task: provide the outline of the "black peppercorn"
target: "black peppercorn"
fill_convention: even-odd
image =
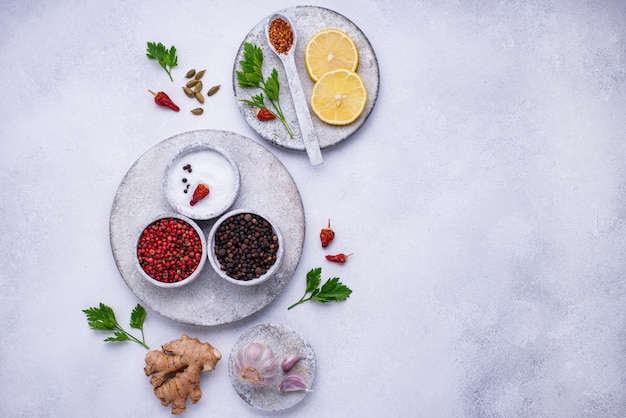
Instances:
[[[220,269],[230,277],[237,280],[250,280],[258,278],[267,272],[276,261],[278,248],[278,238],[269,222],[256,214],[245,213],[232,216],[224,221],[216,231],[214,252],[220,265]]]

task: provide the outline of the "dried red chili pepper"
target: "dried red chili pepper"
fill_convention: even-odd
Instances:
[[[332,255],[326,255],[326,259],[333,262],[341,263],[345,263],[348,258],[354,254],[352,253],[348,254],[338,253],[340,254]]]
[[[190,201],[190,205],[193,206],[210,194],[210,190],[207,184],[201,183],[195,189],[193,193],[192,200]]]
[[[269,120],[275,119],[277,117],[271,112],[266,108],[262,108],[257,111],[256,112],[258,120],[264,121]]]
[[[329,218],[327,228],[323,228],[320,233],[320,238],[322,247],[324,248],[328,246],[331,243],[334,238],[335,234],[330,225],[330,220]]]
[[[181,109],[170,99],[170,98],[167,94],[161,91],[157,93],[154,92],[150,90],[148,90],[149,92],[155,96],[154,99],[156,104],[162,106],[167,107],[177,112]]]

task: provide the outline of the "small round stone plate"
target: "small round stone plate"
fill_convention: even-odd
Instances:
[[[312,114],[313,124],[322,149],[338,144],[354,134],[366,121],[373,109],[377,99],[379,87],[379,71],[377,57],[368,39],[358,26],[344,16],[327,8],[312,6],[297,6],[283,9],[264,18],[247,34],[236,55],[233,72],[233,87],[238,106],[247,123],[262,137],[275,145],[292,150],[305,151],[285,71],[279,58],[270,50],[265,31],[269,19],[277,13],[283,14],[290,19],[297,34],[298,41],[295,47],[295,59],[297,70],[307,102],[314,85],[308,74],[304,61],[304,51],[307,41],[318,31],[331,28],[336,28],[344,31],[354,40],[359,51],[359,64],[357,72],[363,79],[368,93],[367,103],[363,113],[354,123],[343,126],[335,126],[324,123]],[[264,58],[262,70],[266,79],[274,68],[278,69],[280,88],[280,103],[286,119],[294,133],[294,139],[290,137],[282,123],[277,119],[269,121],[259,121],[250,106],[241,101],[261,92],[259,88],[240,87],[237,80],[237,71],[241,71],[240,61],[243,59],[244,45],[247,41],[262,48]]]
[[[295,182],[286,168],[277,157],[260,144],[236,133],[214,130],[199,130],[180,134],[158,143],[139,157],[124,176],[113,200],[109,226],[111,247],[116,264],[126,284],[142,303],[161,315],[183,323],[206,326],[226,324],[248,317],[270,304],[289,282],[299,262],[303,248],[305,229],[303,204]],[[136,236],[146,223],[162,212],[171,210],[163,189],[162,181],[165,168],[171,159],[191,144],[204,144],[221,149],[230,156],[239,169],[240,190],[230,209],[245,208],[265,213],[275,221],[283,236],[284,242],[283,262],[271,279],[257,286],[250,287],[234,285],[220,278],[207,263],[196,280],[186,286],[173,289],[157,287],[144,280],[135,265]],[[206,236],[217,219],[196,221]]]
[[[245,331],[236,342],[231,351],[229,361],[229,375],[234,389],[243,400],[253,407],[266,411],[279,411],[292,407],[304,399],[309,392],[301,391],[282,393],[278,390],[278,386],[283,378],[290,374],[300,374],[312,390],[315,377],[316,363],[314,351],[308,342],[296,331],[284,325],[278,324],[260,324]],[[238,351],[243,345],[255,342],[264,343],[272,349],[280,366],[284,358],[289,355],[298,354],[303,356],[287,374],[281,371],[275,385],[262,388],[253,388],[239,381],[233,374],[235,358]]]

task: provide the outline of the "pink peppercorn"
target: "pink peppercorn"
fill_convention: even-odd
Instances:
[[[175,218],[163,218],[154,222],[144,229],[137,246],[137,254],[140,266],[151,277],[159,282],[172,283],[182,281],[191,275],[199,265],[202,257],[202,243],[198,234],[192,226],[183,220]]]

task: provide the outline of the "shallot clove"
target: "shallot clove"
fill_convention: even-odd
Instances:
[[[279,386],[279,389],[281,393],[297,391],[309,391],[309,387],[308,385],[302,376],[296,374],[292,374],[285,377],[281,382]]]
[[[301,359],[305,356],[298,354],[293,354],[284,358],[281,365],[282,366],[282,370],[286,373],[290,371],[293,366]]]

